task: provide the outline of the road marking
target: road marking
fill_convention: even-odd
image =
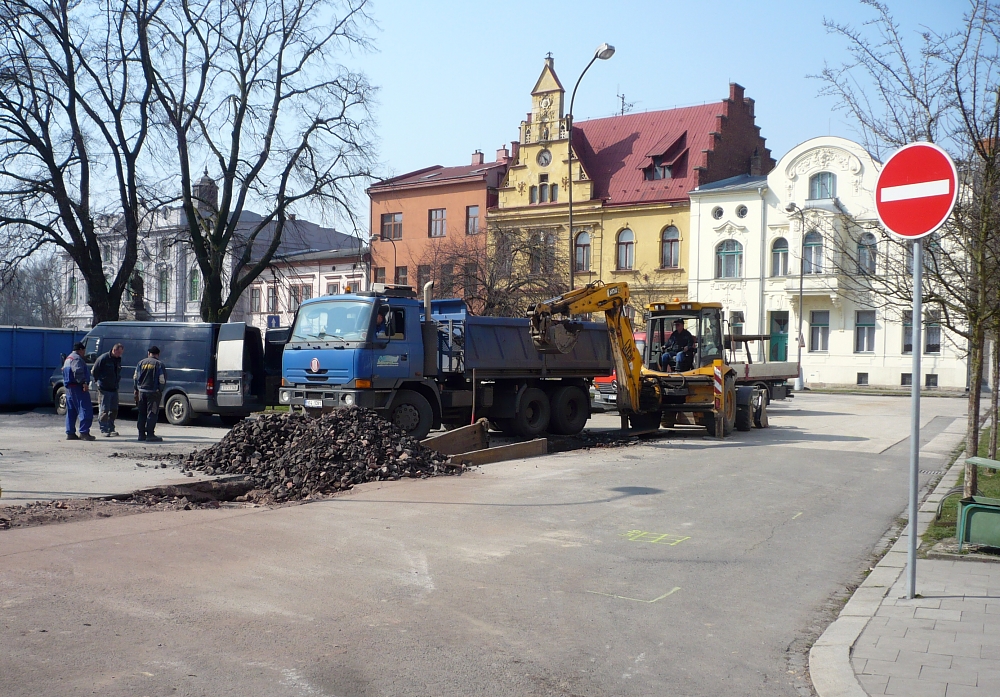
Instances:
[[[950,194],[950,179],[937,180],[882,188],[880,192],[880,201],[887,202]]]
[[[798,512],[800,513],[795,514],[792,519],[793,520],[797,518],[802,515],[802,512]]]
[[[674,546],[686,540],[690,539],[690,536],[683,536],[666,533],[655,533],[638,530],[631,530],[620,535],[626,537],[631,541],[639,541]]]
[[[594,591],[586,591],[587,593],[600,595],[607,597],[651,604],[670,596],[681,589],[680,587],[675,587],[663,595],[662,595],[652,600],[639,599]]]

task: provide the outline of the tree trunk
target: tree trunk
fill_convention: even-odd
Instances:
[[[973,325],[970,339],[971,343],[969,360],[971,365],[967,424],[966,457],[973,457],[978,455],[979,443],[979,430],[983,369],[983,360],[985,337],[985,331],[981,321]],[[977,468],[972,465],[966,464],[965,468],[964,497],[974,496],[977,490]]]
[[[990,383],[991,395],[991,417],[990,436],[988,456],[991,459],[997,459],[997,447],[998,439],[997,435],[999,418],[998,409],[998,392],[1000,392],[1000,327],[994,333],[992,341]]]

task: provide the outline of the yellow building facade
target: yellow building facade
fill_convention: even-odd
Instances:
[[[626,115],[573,123],[571,159],[569,152],[569,118],[565,112],[565,91],[555,71],[553,60],[548,57],[531,93],[531,112],[520,126],[519,145],[498,194],[498,206],[487,211],[488,231],[495,236],[514,230],[531,237],[548,250],[549,257],[556,261],[541,270],[561,276],[568,288],[569,266],[573,262],[574,287],[594,281],[628,281],[636,310],[656,298],[687,298],[690,209],[688,193],[702,183],[750,172],[753,167],[774,166],[756,127],[732,129],[733,114],[753,123],[752,100],[744,100],[740,86],[732,84],[730,99],[702,106]],[[569,189],[572,180],[573,239],[569,233]],[[503,249],[502,245],[491,244],[490,250]]]

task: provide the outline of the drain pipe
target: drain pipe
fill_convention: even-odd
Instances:
[[[761,230],[761,241],[760,252],[761,256],[759,286],[759,334],[770,334],[769,327],[766,327],[765,293],[766,273],[766,266],[769,253],[766,244],[767,240],[766,223],[766,206],[764,192],[766,187],[758,186],[757,193],[760,198],[761,210],[760,220]],[[770,346],[770,342],[758,341],[758,362],[764,362],[765,354]]]

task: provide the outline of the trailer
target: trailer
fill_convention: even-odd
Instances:
[[[424,438],[432,427],[467,425],[482,417],[503,432],[533,438],[545,431],[569,436],[582,430],[590,416],[589,387],[594,377],[611,375],[614,365],[606,326],[599,323],[582,323],[577,347],[565,354],[543,355],[534,348],[527,319],[474,316],[460,299],[431,300],[429,283],[422,304],[410,288],[375,284],[370,292],[315,298],[301,303],[288,334],[282,355],[282,382],[278,402],[314,413],[355,405],[372,408],[415,437]]]
[[[726,334],[725,339],[726,348],[729,355],[729,365],[736,370],[736,384],[743,386],[756,386],[766,391],[770,401],[794,397],[789,381],[798,377],[798,363],[789,361],[779,361],[767,362],[768,351],[766,345],[762,354],[766,358],[760,362],[754,362],[751,343],[771,341],[771,335]]]
[[[30,407],[50,404],[52,400],[49,378],[53,371],[61,368],[65,355],[71,352],[74,344],[86,337],[87,331],[74,329],[33,327],[3,326],[0,330],[0,407]]]

